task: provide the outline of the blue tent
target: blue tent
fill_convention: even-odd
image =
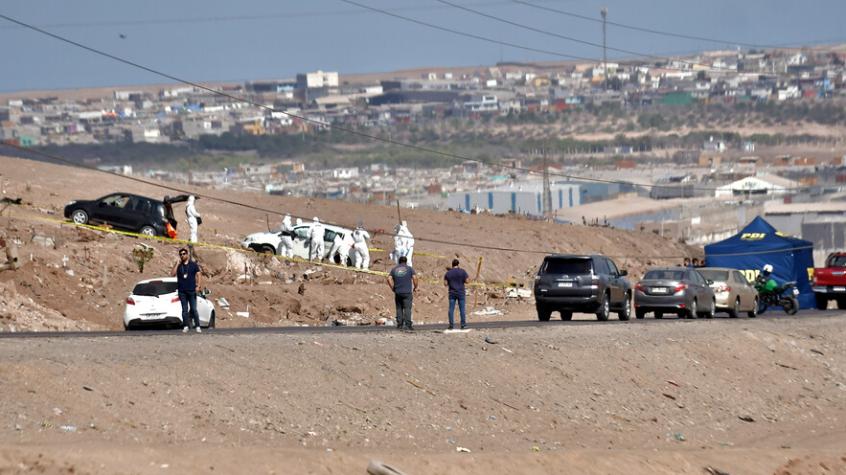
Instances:
[[[774,268],[773,274],[777,282],[796,281],[800,292],[799,299],[800,308],[814,308],[814,297],[809,278],[813,271],[813,242],[788,236],[779,232],[759,215],[737,234],[725,240],[705,246],[705,255],[706,265],[710,267],[727,267],[741,270],[750,281],[754,281],[764,264],[771,264]]]

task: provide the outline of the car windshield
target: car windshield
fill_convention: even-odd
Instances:
[[[137,284],[132,292],[134,295],[141,296],[158,296],[173,293],[177,291],[177,282],[152,281],[150,282]]]
[[[721,270],[697,269],[702,276],[707,280],[710,280],[714,282],[724,282],[728,281],[728,271]]]
[[[827,266],[832,267],[846,267],[846,255],[838,255],[836,256],[832,256],[829,260]]]
[[[545,261],[547,262],[543,273],[550,274],[559,274],[570,275],[591,274],[591,261],[588,259],[566,258],[550,258]]]
[[[650,270],[644,275],[644,280],[667,280],[678,281],[683,280],[684,274],[684,270]]]

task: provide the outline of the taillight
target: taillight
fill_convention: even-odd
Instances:
[[[180,300],[178,296],[176,296],[171,299],[171,303],[175,303],[180,302]]]
[[[646,288],[642,283],[638,282],[635,287],[637,291],[645,292],[646,290]]]
[[[129,305],[135,305],[135,302],[133,298],[129,297],[126,300],[126,304]]]
[[[714,291],[717,293],[722,293],[729,292],[731,291],[731,287],[729,286],[723,285],[715,288]]]
[[[688,288],[687,284],[683,283],[679,284],[674,288],[674,293],[677,293],[685,290]]]

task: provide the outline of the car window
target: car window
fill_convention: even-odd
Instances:
[[[544,273],[551,274],[577,275],[582,274],[591,274],[591,261],[588,259],[566,258],[546,258],[544,268]]]
[[[324,241],[330,242],[334,240],[337,233],[331,230],[327,229],[325,231],[324,237]]]
[[[678,281],[683,280],[686,271],[678,270],[650,270],[645,274],[644,279],[647,280],[669,280]]]
[[[610,273],[614,275],[619,275],[619,271],[615,264],[611,259],[607,259],[607,264],[609,268]]]
[[[112,195],[107,197],[102,200],[102,202],[109,206],[112,206],[118,208],[125,208],[130,201],[130,197],[126,195],[122,195],[118,194],[119,195]]]
[[[706,281],[700,273],[699,271],[692,271],[691,273],[692,281],[698,284],[702,285],[706,285]]]
[[[846,255],[835,255],[830,258],[827,264],[827,267],[846,267]]]
[[[131,208],[140,213],[145,214],[150,214],[152,207],[151,201],[144,199],[134,198],[131,200],[133,204]]]
[[[162,204],[156,204],[155,206],[155,210],[156,210],[155,214],[163,218],[165,217],[165,206]]]
[[[308,227],[299,227],[294,229],[294,231],[298,239],[306,240],[310,238],[309,237],[310,231]]]
[[[152,281],[150,282],[137,284],[131,293],[138,296],[158,296],[173,293],[177,291],[177,282]]]
[[[600,258],[594,258],[594,271],[598,274],[602,274],[604,275],[609,273],[608,266],[604,259]]]
[[[729,272],[724,270],[719,270],[701,269],[697,272],[704,278],[716,282],[727,282],[729,278]]]
[[[743,274],[738,271],[733,271],[733,274],[736,282],[747,285],[749,285],[749,283],[747,279],[743,276]]]

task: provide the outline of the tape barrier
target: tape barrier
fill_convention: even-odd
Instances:
[[[129,231],[118,230],[107,226],[101,226],[89,224],[80,224],[61,219],[47,217],[40,215],[30,215],[23,217],[17,215],[14,219],[22,219],[64,226],[68,225],[73,227],[85,229],[95,232],[106,233],[135,238],[157,241],[164,244],[172,244],[186,246],[191,245],[198,248],[202,248],[232,251],[247,254],[257,254],[253,250],[205,242],[192,243],[188,240],[176,239],[160,236],[152,236]],[[289,258],[284,256],[267,254],[268,256],[278,260],[310,265],[316,265],[351,272],[387,277],[389,273],[380,271],[359,269],[332,263],[317,262],[297,257]],[[499,282],[469,282],[467,287],[490,288],[505,288],[514,287],[515,285]],[[421,279],[423,283],[435,285],[442,284],[443,280],[431,279]],[[415,251],[415,256],[421,255],[442,258],[444,256]],[[379,248],[370,248],[371,251],[382,252],[387,252]]]

